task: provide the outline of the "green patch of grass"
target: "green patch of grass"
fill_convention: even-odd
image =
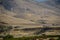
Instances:
[[[14,38],[11,36],[10,37],[8,36],[5,37],[4,40],[33,40],[37,38],[39,39],[40,38],[45,38],[43,39],[48,38],[58,37],[58,39],[56,40],[60,40],[60,35],[45,35],[47,36],[43,35],[45,36],[34,36],[26,37]]]

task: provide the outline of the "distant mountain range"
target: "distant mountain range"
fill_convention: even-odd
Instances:
[[[6,11],[7,13],[5,15],[7,15],[9,21],[14,21],[15,20],[15,21],[17,21],[17,19],[19,19],[19,21],[17,22],[16,23],[14,22],[14,23],[10,22],[13,24],[15,23],[15,24],[18,23],[19,25],[20,19],[24,19],[21,21],[28,20],[30,22],[34,23],[34,24],[42,24],[42,25],[51,26],[53,25],[53,26],[59,26],[60,25],[60,4],[59,3],[60,3],[60,1],[59,0],[47,0],[45,1],[43,0],[42,2],[38,0],[38,1],[35,1],[35,0],[2,0],[0,3],[1,3],[1,4],[4,8],[2,11],[4,10],[8,10]],[[10,20],[9,17],[11,18]],[[10,16],[8,17],[8,15]],[[14,14],[12,15],[12,14]],[[39,1],[39,2],[38,1]],[[9,12],[8,12],[9,11]],[[11,12],[11,13],[10,13]],[[8,15],[7,14],[8,14]],[[14,19],[14,20],[13,19]],[[16,20],[15,19],[16,19]],[[23,22],[22,23],[23,23]],[[27,24],[28,24],[28,23]]]
[[[24,0],[22,1],[34,2],[32,3],[36,2],[39,3],[43,3],[47,5],[47,4],[51,6],[53,6],[59,8],[60,8],[60,0]],[[7,9],[11,10],[12,9],[10,8],[20,5],[16,2],[20,0],[14,1],[16,0],[4,0],[6,1],[2,0],[2,5]],[[20,2],[19,1],[19,3],[20,3]]]

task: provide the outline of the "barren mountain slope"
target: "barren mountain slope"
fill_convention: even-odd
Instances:
[[[7,13],[8,15],[6,16],[10,15],[10,16],[8,16],[12,18],[8,20],[10,20],[14,19],[14,22],[12,22],[16,24],[20,22],[15,23],[15,21],[19,19],[22,18],[20,19],[25,19],[23,21],[25,20],[29,20],[31,22],[33,22],[37,24],[43,24],[44,26],[44,24],[48,25],[48,23],[50,27],[53,23],[55,27],[56,25],[59,26],[60,24],[60,17],[59,19],[60,15],[60,10],[59,12],[60,9],[55,7],[55,6],[52,6],[50,5],[52,1],[53,2],[52,4],[54,5],[54,1],[51,0],[51,1],[41,2],[36,2],[33,0],[8,0],[4,1],[4,0],[3,1],[2,5],[6,8],[4,9],[11,11],[13,13],[9,14],[11,13]],[[12,14],[14,15],[12,16],[11,14]],[[48,4],[46,3],[49,2]],[[26,22],[29,23],[28,21]],[[50,3],[50,4],[49,5],[49,3]],[[16,20],[15,20],[15,19],[16,19]],[[22,22],[22,23],[23,23],[23,22]]]
[[[12,12],[5,9],[3,9],[5,8],[0,5],[0,10],[1,8],[0,13],[0,22],[4,22],[9,24],[14,25],[27,24],[34,24],[34,22],[31,22],[31,21],[20,18],[17,18],[13,17],[15,14],[16,16],[16,14]]]

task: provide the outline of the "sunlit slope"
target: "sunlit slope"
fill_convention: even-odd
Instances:
[[[3,1],[3,5],[6,10],[9,10],[11,13],[8,12],[6,14],[8,16],[9,15],[8,20],[13,20],[12,22],[10,21],[11,23],[13,22],[13,24],[19,24],[19,22],[25,23],[24,20],[28,20],[28,21],[26,21],[28,24],[29,22],[36,23],[36,24],[42,24],[43,26],[45,24],[47,25],[49,24],[50,27],[50,23],[52,25],[52,24],[57,24],[60,25],[60,11],[59,11],[60,9],[54,6],[51,6],[50,4],[47,4],[47,2],[51,3],[52,2],[55,2],[51,0],[52,1],[42,2],[41,4],[40,2],[34,2],[33,0],[10,0],[8,1],[9,0]],[[19,20],[22,19],[23,21]],[[18,21],[17,23],[16,21]],[[9,17],[11,17],[9,18]],[[30,21],[28,22],[28,21]],[[7,4],[8,4],[8,5]],[[16,22],[16,23],[15,22]]]
[[[0,17],[1,21],[6,22],[6,23],[14,25],[15,23],[15,25],[20,24],[27,23],[25,24],[33,23],[35,23],[27,20],[26,20],[19,18],[15,18],[11,16],[3,14],[1,15],[0,13]]]
[[[34,22],[31,22],[31,21],[20,18],[17,18],[13,17],[15,14],[16,16],[16,14],[10,11],[3,9],[5,8],[1,6],[0,9],[1,9],[0,12],[0,22],[5,22],[12,25],[17,25],[18,24],[19,25],[24,23],[29,24],[31,23],[34,24]]]

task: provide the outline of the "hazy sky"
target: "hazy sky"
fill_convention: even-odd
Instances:
[[[47,1],[45,0],[36,0],[34,1],[41,2]]]

